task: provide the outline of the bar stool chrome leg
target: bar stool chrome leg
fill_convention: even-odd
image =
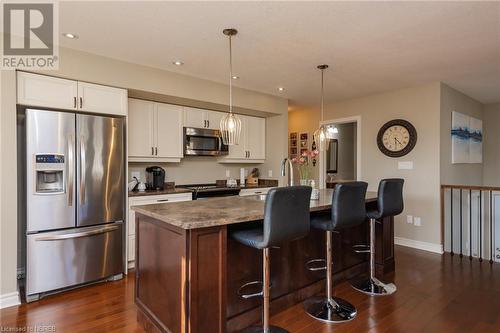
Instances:
[[[351,304],[345,300],[332,296],[333,283],[332,236],[332,231],[326,231],[326,250],[327,254],[326,265],[326,297],[315,297],[307,299],[304,303],[304,307],[307,313],[314,318],[325,322],[336,323],[353,320],[357,313],[356,308]]]
[[[374,296],[381,295],[388,295],[392,294],[397,290],[396,286],[392,283],[387,284],[382,282],[375,277],[375,233],[376,219],[370,219],[370,277],[367,279],[363,279],[355,281],[351,283],[352,287],[357,290],[366,294]]]
[[[240,331],[246,333],[290,333],[281,327],[271,326],[269,322],[270,314],[270,269],[269,248],[263,248],[263,286],[262,293],[263,303],[262,326],[252,326]]]

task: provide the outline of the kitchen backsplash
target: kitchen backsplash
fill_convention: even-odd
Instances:
[[[140,181],[145,181],[145,168],[154,165],[160,166],[166,170],[166,181],[173,181],[177,184],[214,183],[218,179],[226,179],[226,170],[228,170],[231,178],[239,179],[240,172],[240,168],[244,168],[249,172],[256,167],[260,169],[262,178],[274,178],[268,177],[268,170],[261,169],[260,164],[223,164],[217,163],[215,158],[211,157],[185,157],[178,163],[138,163],[134,162],[129,164],[128,180],[130,180],[134,173],[138,172]]]

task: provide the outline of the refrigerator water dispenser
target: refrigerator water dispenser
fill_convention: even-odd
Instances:
[[[64,175],[65,166],[64,155],[60,154],[36,154],[35,157],[35,194],[56,194],[65,192]]]

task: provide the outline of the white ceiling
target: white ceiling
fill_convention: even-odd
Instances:
[[[62,46],[220,82],[227,82],[228,68],[227,40],[222,33],[223,28],[234,27],[240,31],[233,41],[234,71],[241,78],[234,82],[237,86],[288,98],[292,107],[314,107],[319,104],[320,78],[316,65],[326,63],[331,66],[326,73],[326,103],[440,80],[484,103],[500,102],[500,2],[211,2],[137,2],[60,2],[60,31],[76,33],[80,39],[72,40],[61,38]],[[173,65],[171,61],[181,59],[186,65],[180,67]],[[281,85],[287,89],[281,93],[276,90]]]

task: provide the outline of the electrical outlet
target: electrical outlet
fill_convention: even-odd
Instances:
[[[132,180],[135,176],[139,181],[140,179],[140,172],[136,171],[132,172],[131,173]]]
[[[226,179],[227,178],[231,177],[230,176],[230,170],[225,170]]]
[[[423,225],[421,223],[421,218],[419,217],[414,217],[414,224],[415,226],[419,226]]]
[[[273,177],[273,173],[272,170],[268,170],[268,177]]]
[[[409,215],[407,215],[407,223],[409,224],[413,224],[413,216]]]

